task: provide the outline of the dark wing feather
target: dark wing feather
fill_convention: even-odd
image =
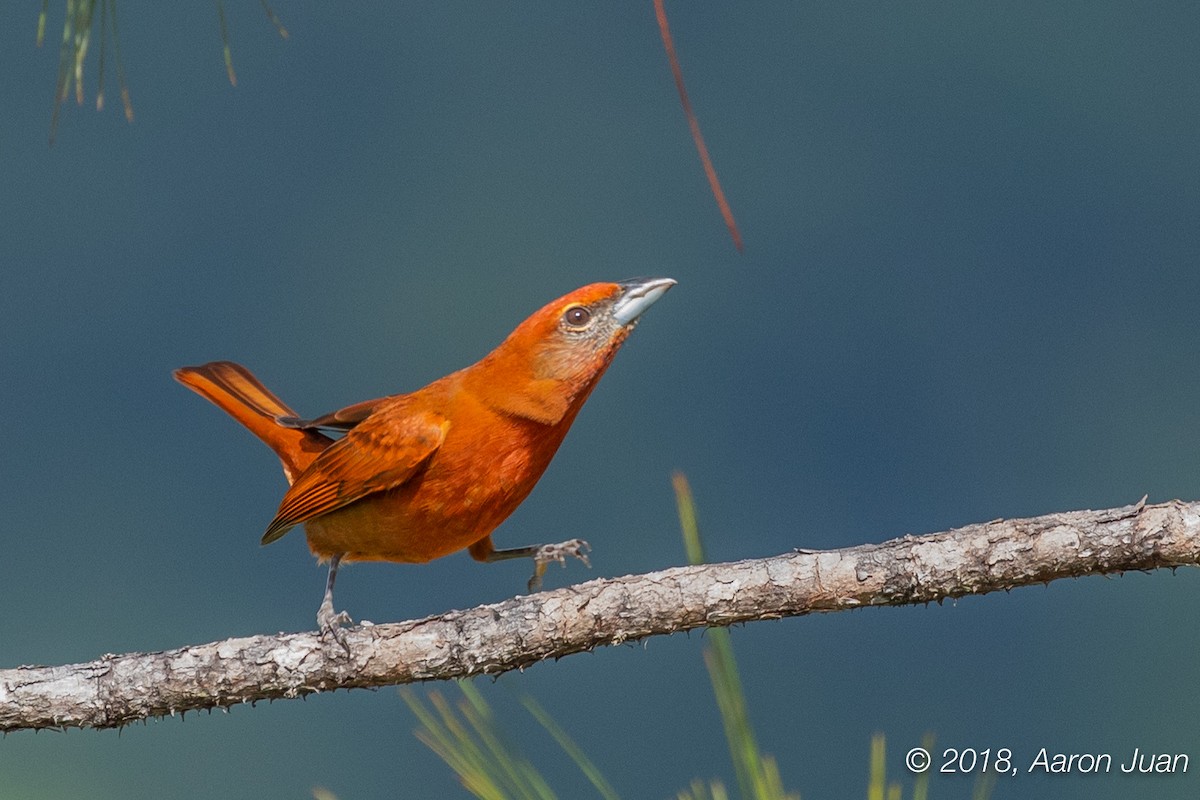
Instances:
[[[349,431],[364,421],[382,404],[392,398],[383,398],[354,404],[330,413],[311,419],[304,419],[294,416],[281,416],[276,418],[276,422],[284,427],[300,429],[320,429],[342,431]]]

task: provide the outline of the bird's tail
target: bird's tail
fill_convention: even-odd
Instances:
[[[276,422],[278,417],[297,417],[295,413],[243,366],[227,361],[217,361],[198,366],[178,368],[173,374],[178,381],[212,402],[244,426],[265,443],[280,457],[287,480],[291,483],[333,440],[317,431],[285,427]]]

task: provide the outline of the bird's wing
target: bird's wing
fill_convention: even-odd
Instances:
[[[400,486],[428,461],[443,443],[450,424],[443,416],[432,412],[410,412],[394,406],[383,413],[365,418],[342,438],[329,447],[298,477],[284,497],[276,515],[262,537],[262,543],[267,544],[279,538],[294,526],[347,505],[370,494]]]
[[[276,417],[276,422],[284,427],[300,429],[320,429],[342,431],[349,431],[365,420],[382,404],[392,398],[383,398],[374,400],[360,402],[312,419],[303,419],[296,416],[282,416]]]

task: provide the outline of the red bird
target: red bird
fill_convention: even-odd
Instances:
[[[537,590],[548,562],[572,555],[586,560],[583,540],[497,550],[490,535],[533,490],[581,408],[643,312],[676,283],[672,279],[656,278],[586,285],[537,310],[482,360],[411,393],[362,402],[310,420],[301,419],[242,366],[222,361],[175,370],[174,378],[219,406],[274,450],[291,485],[261,540],[265,545],[303,523],[311,552],[330,565],[326,589],[317,617],[320,629],[344,643],[339,627],[351,618],[333,611],[332,593],[338,567],[344,561],[381,560],[419,564],[466,548],[474,559],[487,562],[529,556],[536,563],[529,590]],[[321,431],[344,432],[337,440]]]

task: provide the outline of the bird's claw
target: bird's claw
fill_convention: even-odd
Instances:
[[[543,576],[549,563],[556,562],[565,565],[567,556],[577,558],[590,568],[590,561],[586,553],[591,549],[589,544],[583,539],[573,539],[562,543],[547,544],[539,546],[533,557],[535,566],[534,574],[528,582],[528,588],[530,592],[536,592],[541,588]]]
[[[340,645],[349,656],[350,651],[345,630],[343,626],[352,624],[353,620],[347,612],[334,612],[331,599],[327,597],[320,607],[317,615],[318,629],[322,638],[329,636]]]

